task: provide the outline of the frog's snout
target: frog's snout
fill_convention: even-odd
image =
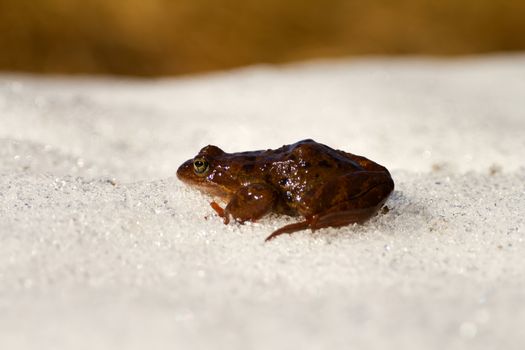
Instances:
[[[193,173],[193,160],[190,159],[183,163],[177,170],[176,174],[178,179],[182,181],[185,181],[192,177]]]

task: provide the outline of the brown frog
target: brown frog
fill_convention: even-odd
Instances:
[[[386,168],[364,157],[331,148],[311,140],[305,140],[276,149],[235,153],[226,153],[217,147],[210,145],[202,148],[196,157],[183,163],[177,171],[178,179],[210,195],[221,199],[226,205],[224,209],[214,201],[210,204],[227,225],[231,217],[239,222],[254,221],[271,212],[295,216],[303,216],[304,220],[281,227],[265,239],[269,240],[283,233],[291,233],[309,228],[313,230],[326,227],[337,227],[365,221],[376,213],[382,206],[394,188],[394,182]]]

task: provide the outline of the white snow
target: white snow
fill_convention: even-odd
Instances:
[[[318,349],[341,348],[366,349],[523,349],[525,345],[525,124],[525,54],[442,60],[421,58],[324,61],[280,67],[255,67],[201,76],[156,80],[48,77],[0,74],[0,348],[5,349]],[[307,137],[372,159],[390,168],[397,187],[387,204],[391,211],[359,226],[299,232],[264,244],[263,239],[274,229],[294,220],[270,215],[256,224],[225,226],[213,213],[208,198],[181,184],[174,176],[177,166],[207,144],[215,144],[229,152],[279,147]]]

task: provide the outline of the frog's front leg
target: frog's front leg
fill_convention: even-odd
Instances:
[[[230,216],[235,220],[242,223],[246,221],[256,221],[267,213],[271,212],[277,199],[276,191],[269,185],[256,183],[241,187],[241,188],[234,193],[226,207],[223,209],[215,202],[209,203],[218,214],[220,216],[224,218],[224,223],[228,225]]]

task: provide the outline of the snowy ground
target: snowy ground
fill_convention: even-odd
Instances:
[[[5,349],[224,349],[374,349],[523,349],[525,345],[525,134],[525,55],[448,60],[412,59],[321,62],[280,68],[258,67],[210,75],[162,80],[132,80],[81,78],[48,78],[0,74],[0,348]],[[207,144],[215,144],[229,152],[275,147],[308,138],[366,156],[390,168],[397,187],[387,204],[391,211],[370,221],[366,225],[299,233],[264,244],[263,239],[275,228],[291,220],[272,216],[252,225],[223,225],[207,204],[207,198],[183,186],[174,176],[177,166]]]

